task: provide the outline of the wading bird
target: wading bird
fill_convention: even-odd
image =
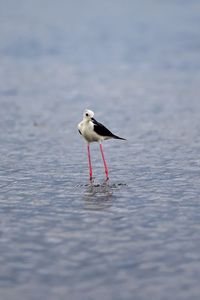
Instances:
[[[125,139],[115,135],[105,127],[105,126],[98,122],[93,118],[94,116],[94,112],[88,109],[84,110],[83,119],[78,125],[78,128],[79,132],[85,139],[88,143],[87,146],[88,157],[89,167],[89,172],[90,180],[91,182],[93,178],[92,175],[93,175],[92,168],[90,150],[90,143],[93,142],[99,142],[100,145],[100,149],[104,165],[106,180],[107,181],[109,180],[108,167],[105,158],[103,150],[102,141],[113,138],[116,139],[125,140]]]

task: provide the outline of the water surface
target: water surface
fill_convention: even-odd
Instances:
[[[200,261],[200,183],[200,134],[199,111],[200,81],[199,1],[152,1],[56,1],[1,1],[0,52],[0,230],[0,292],[2,300],[20,299],[29,300],[41,299],[155,299],[199,299]],[[115,133],[125,137],[127,141],[105,141],[104,148],[110,171],[110,182],[105,185],[103,166],[98,144],[91,145],[95,181],[92,185],[88,183],[88,170],[86,145],[76,130],[85,108],[94,109],[96,119],[102,122]]]

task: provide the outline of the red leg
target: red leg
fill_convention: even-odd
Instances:
[[[92,166],[91,162],[90,149],[90,144],[88,143],[87,147],[88,153],[88,155],[89,169],[90,181],[92,181]]]
[[[105,170],[106,180],[109,180],[108,173],[108,169],[106,161],[104,156],[103,147],[101,143],[100,144],[100,149],[103,161]]]

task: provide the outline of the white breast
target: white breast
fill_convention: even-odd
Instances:
[[[78,124],[78,128],[80,131],[83,137],[89,142],[98,142],[104,139],[96,133],[94,131],[94,125],[90,120],[89,122],[84,120]]]

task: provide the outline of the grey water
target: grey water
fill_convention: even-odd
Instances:
[[[200,71],[200,1],[116,0],[32,1],[0,0],[0,229],[0,300],[73,299],[77,300],[100,299],[134,299],[138,300],[155,299],[200,299]],[[109,140],[104,142],[104,149],[110,173],[110,183],[104,183],[104,171],[98,144],[91,144],[91,151],[94,175],[94,184],[88,182],[88,168],[86,144],[77,131],[77,124],[81,121],[84,108],[94,109],[96,118],[116,134],[125,137],[126,141]]]

